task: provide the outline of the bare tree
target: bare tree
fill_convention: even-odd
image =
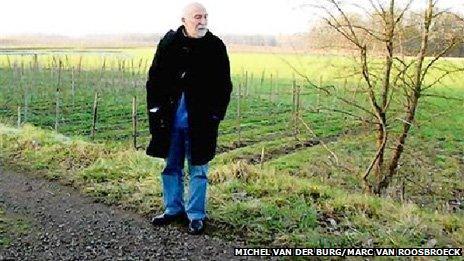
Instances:
[[[403,1],[387,0],[366,0],[367,6],[354,3],[348,8],[345,1],[329,0],[318,1],[316,6],[324,11],[323,19],[327,25],[352,44],[357,53],[356,59],[357,63],[356,72],[361,77],[364,84],[360,88],[359,93],[363,94],[368,103],[364,104],[356,100],[351,100],[343,96],[338,96],[337,99],[357,110],[356,114],[349,114],[375,126],[376,140],[376,152],[363,175],[363,184],[368,193],[383,194],[396,174],[409,132],[414,125],[417,109],[420,103],[420,99],[426,91],[436,85],[449,74],[464,70],[459,67],[438,65],[437,61],[448,54],[458,45],[462,43],[464,33],[463,19],[458,14],[438,9],[438,0],[423,0],[426,4],[422,13],[416,14],[411,10],[412,0]],[[316,85],[308,79],[312,86],[330,95],[336,95],[339,90]],[[405,43],[417,41],[416,48],[411,51],[414,45],[410,45],[410,50],[415,56],[406,56],[403,48]],[[366,19],[362,20],[347,11],[352,12],[354,6],[359,10]],[[434,44],[432,49],[431,41],[439,33],[440,44]],[[380,50],[373,52],[373,45],[382,46]],[[411,28],[416,28],[416,33],[411,33]],[[375,174],[374,178],[370,178],[371,173]],[[389,148],[393,149],[387,154]],[[434,72],[432,77],[430,71]]]
[[[395,46],[400,49],[402,54],[409,56],[415,56],[420,47],[421,41],[421,27],[422,23],[417,21],[422,20],[422,14],[418,14],[413,12],[406,12],[401,20],[396,26],[395,32],[401,37],[396,39]],[[353,48],[353,43],[337,31],[324,20],[319,20],[312,25],[307,38],[309,47],[320,49],[326,49],[330,50],[337,49],[349,52]],[[432,37],[429,37],[429,43],[428,50],[432,52],[440,50],[450,34],[457,35],[461,33],[459,24],[461,18],[455,14],[450,12],[444,12],[434,19],[434,31]],[[365,16],[366,8],[363,8],[364,14],[356,13],[352,11],[345,13],[346,16],[355,27],[371,28],[371,31],[359,31],[360,39],[364,35],[374,32],[376,28],[382,28],[383,21],[380,15],[373,15]],[[464,43],[457,43],[453,49],[444,56],[460,57],[464,57]],[[384,45],[383,41],[370,41],[369,45],[367,45],[368,51],[376,53],[378,49],[383,49]],[[402,9],[398,9],[394,12],[398,13]],[[342,19],[342,17],[337,18]]]

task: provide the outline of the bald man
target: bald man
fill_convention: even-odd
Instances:
[[[149,118],[149,126],[152,137],[147,150],[148,155],[165,159],[166,165],[161,174],[163,189],[164,213],[156,216],[152,219],[152,223],[157,226],[169,224],[174,221],[183,221],[188,222],[188,233],[193,234],[199,234],[204,231],[206,214],[206,204],[207,178],[209,163],[214,157],[216,149],[219,123],[223,120],[229,103],[232,89],[229,60],[225,45],[221,40],[207,29],[208,14],[204,6],[198,3],[192,3],[185,7],[181,18],[182,24],[176,31],[171,30],[160,41],[155,54],[146,85],[147,95],[147,106]],[[186,157],[188,163],[189,181],[188,201],[184,205],[184,162]]]

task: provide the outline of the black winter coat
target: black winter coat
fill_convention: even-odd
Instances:
[[[229,59],[224,43],[209,31],[204,37],[196,39],[185,37],[183,33],[183,25],[176,31],[170,30],[159,42],[149,73],[146,85],[147,95],[147,107],[149,118],[149,126],[152,137],[146,152],[150,156],[166,158],[170,147],[171,134],[178,102],[183,91],[185,96],[188,114],[189,133],[191,148],[191,159],[193,165],[202,165],[214,158],[217,144],[218,128],[219,122],[224,118],[230,99],[232,88]],[[154,108],[158,108],[156,112],[149,112]]]

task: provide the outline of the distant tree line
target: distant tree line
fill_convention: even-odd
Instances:
[[[50,46],[73,46],[77,45],[82,46],[104,46],[113,47],[128,46],[153,46],[158,43],[163,35],[161,34],[146,34],[134,33],[132,34],[107,34],[91,35],[75,37],[58,35],[46,35],[38,34],[22,35],[0,36],[0,47],[6,48],[10,46],[45,45]],[[280,46],[278,36],[268,35],[241,35],[227,34],[220,37],[228,44],[258,46]]]
[[[423,22],[420,18],[420,14],[412,13],[408,13],[398,26],[394,41],[394,45],[399,51],[405,55],[412,56],[416,55],[418,48],[421,44],[421,29],[423,26]],[[444,12],[433,22],[431,30],[435,33],[430,37],[429,50],[431,54],[439,52],[446,43],[452,38],[458,36],[462,36],[464,33],[459,25],[462,21],[458,14],[448,11]],[[313,49],[344,49],[351,50],[354,46],[348,39],[335,30],[325,21],[320,21],[313,26],[309,31],[308,46]],[[364,16],[354,13],[348,13],[346,14],[353,23],[353,28],[359,36],[366,40],[371,39],[371,41],[367,41],[369,50],[376,52],[381,50],[384,46],[373,38],[370,32],[375,32],[380,34],[382,20],[377,16]],[[449,57],[464,57],[464,44],[457,44],[445,55]],[[337,16],[332,19],[340,19]]]

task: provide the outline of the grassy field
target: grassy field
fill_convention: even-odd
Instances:
[[[364,195],[360,183],[361,175],[375,152],[371,128],[331,109],[352,110],[331,97],[315,92],[302,77],[295,76],[296,85],[301,86],[301,116],[311,127],[314,133],[309,132],[302,124],[292,124],[292,83],[295,72],[289,67],[289,62],[313,82],[324,86],[334,85],[338,95],[351,98],[360,104],[366,103],[363,96],[352,91],[360,80],[351,75],[353,63],[350,57],[279,54],[231,53],[234,91],[226,119],[221,123],[218,154],[211,164],[208,211],[216,233],[225,236],[224,231],[232,231],[254,244],[308,246],[464,246],[464,221],[464,120],[463,110],[464,86],[458,75],[445,78],[430,94],[454,98],[424,97],[397,176],[389,190],[387,199]],[[162,208],[159,172],[163,169],[163,161],[145,156],[143,150],[134,150],[132,146],[132,98],[137,96],[138,144],[142,149],[148,141],[145,96],[146,71],[154,50],[142,49],[62,51],[41,50],[36,67],[33,56],[9,54],[0,56],[0,88],[1,150],[0,159],[7,164],[40,172],[48,177],[69,183],[110,204],[119,204],[146,215],[156,213]],[[91,138],[93,104],[95,92],[99,92],[96,137]],[[464,61],[456,59],[442,61],[441,66],[462,65]],[[15,130],[19,107],[23,127]],[[338,156],[339,164],[335,164],[330,150]],[[53,129],[56,123],[59,134],[43,129]],[[432,73],[429,82],[439,75],[437,71]],[[395,110],[399,111],[401,105],[395,104]]]

